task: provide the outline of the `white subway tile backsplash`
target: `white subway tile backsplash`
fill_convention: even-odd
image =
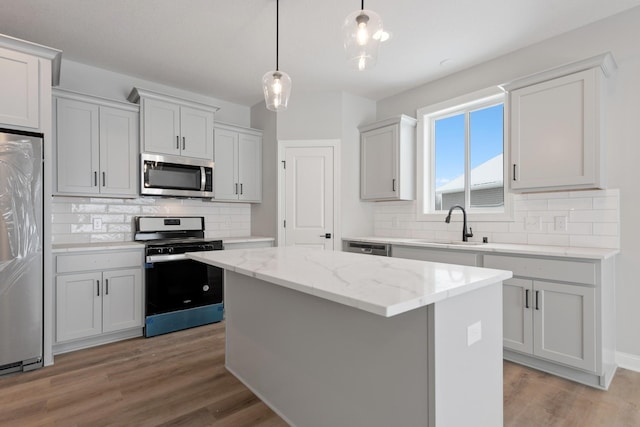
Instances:
[[[513,195],[514,217],[512,221],[501,221],[481,222],[474,220],[473,213],[469,214],[469,223],[473,228],[475,236],[472,240],[479,240],[483,237],[488,237],[489,242],[584,247],[619,248],[619,215],[620,195],[617,189],[572,191]],[[416,202],[392,202],[375,204],[374,209],[374,236],[450,239],[459,239],[462,225],[457,215],[450,224],[446,224],[442,221],[416,221]],[[555,223],[557,217],[567,218],[567,230],[556,230]]]
[[[593,198],[559,198],[557,199],[548,199],[548,210],[589,210],[593,208]]]
[[[548,209],[548,199],[524,199],[526,200],[516,201],[515,204],[515,211],[543,211]]]
[[[571,235],[570,238],[570,246],[581,247],[614,248],[619,248],[619,236],[583,236]]]
[[[593,209],[599,209],[614,210],[618,208],[619,202],[619,197],[594,197],[593,200]]]
[[[133,240],[134,224],[134,217],[141,215],[156,216],[188,215],[205,217],[205,233],[208,238],[246,236],[251,234],[251,205],[245,204],[221,203],[187,199],[156,199],[152,198],[124,199],[67,197],[54,197],[52,203],[52,240],[54,244],[129,241]],[[99,230],[93,230],[93,219],[101,219],[103,227]]]
[[[619,214],[617,210],[590,210],[588,211],[571,211],[569,215],[569,220],[572,222],[587,222],[612,223],[617,223],[619,220]]]

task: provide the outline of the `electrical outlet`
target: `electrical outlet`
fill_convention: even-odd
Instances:
[[[96,231],[100,231],[102,228],[102,219],[100,218],[93,218],[93,230]]]
[[[467,345],[470,346],[477,342],[481,340],[482,336],[482,332],[481,321],[479,321],[467,327]]]
[[[567,231],[567,217],[565,216],[556,216],[555,219],[555,231]]]

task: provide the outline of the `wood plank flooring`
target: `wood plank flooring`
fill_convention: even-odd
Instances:
[[[224,369],[224,322],[148,339],[140,338],[57,356],[53,366],[31,372],[0,377],[0,426],[190,426],[238,427],[251,426],[275,427],[288,425]],[[504,362],[504,426],[509,427],[549,426],[612,427],[640,427],[640,373],[620,369],[609,391],[603,392],[514,364]]]

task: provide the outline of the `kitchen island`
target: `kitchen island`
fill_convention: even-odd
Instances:
[[[226,367],[290,424],[296,426],[502,426],[502,281],[512,276],[508,271],[295,247],[276,248],[190,253],[189,258],[225,269]]]

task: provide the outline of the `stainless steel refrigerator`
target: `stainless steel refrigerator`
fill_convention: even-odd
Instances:
[[[42,366],[43,344],[43,191],[43,140],[41,134],[0,129],[0,375],[18,371],[31,370]]]

